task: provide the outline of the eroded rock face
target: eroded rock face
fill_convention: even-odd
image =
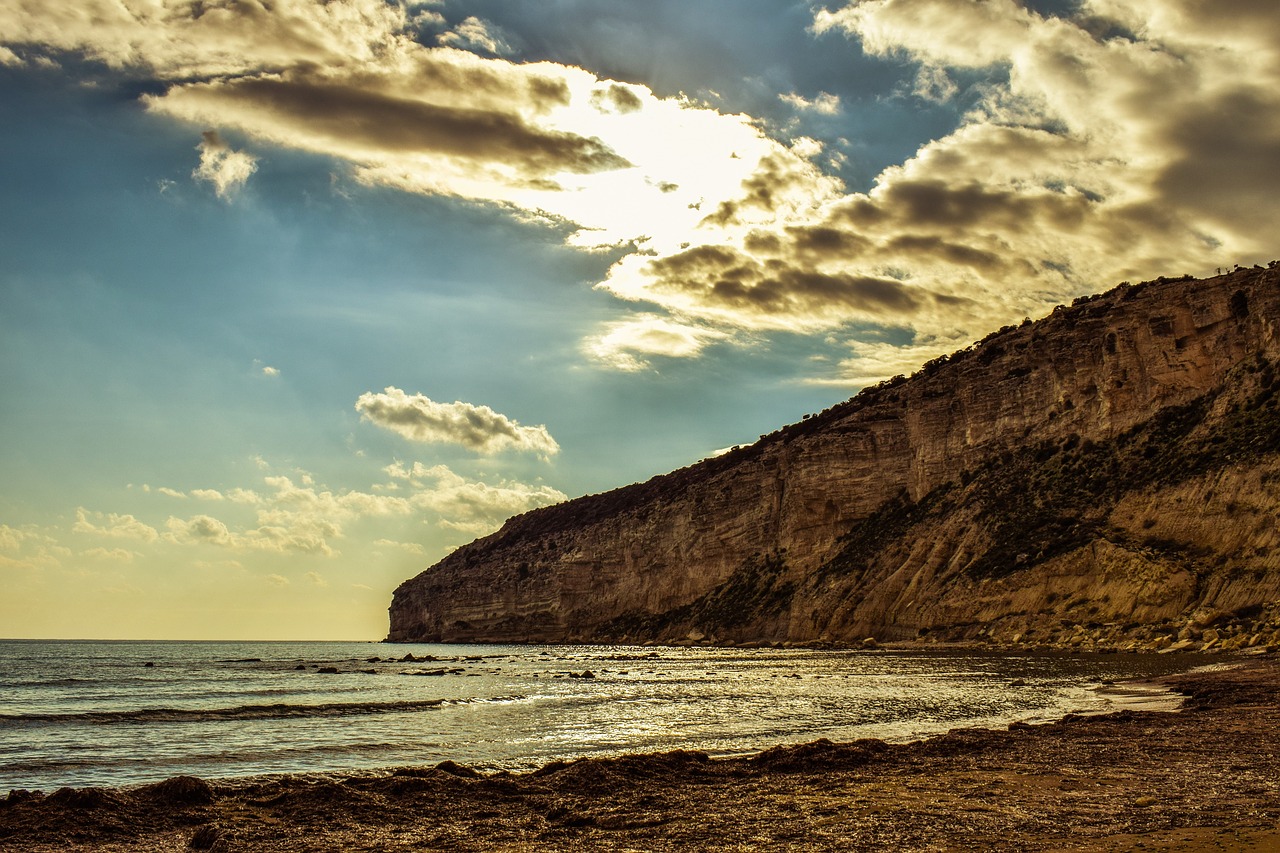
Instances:
[[[1153,625],[1171,625],[1197,610],[1242,611],[1280,597],[1280,413],[1280,369],[1280,269],[1251,269],[1207,280],[1164,280],[1113,290],[1019,327],[1008,327],[965,350],[729,453],[644,483],[526,513],[401,585],[390,608],[392,641],[497,641],[666,640],[697,634],[719,641],[908,639],[922,636],[1074,644],[1094,642],[1104,626],[1136,639]]]

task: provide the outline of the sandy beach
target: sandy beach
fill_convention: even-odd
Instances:
[[[1186,697],[1179,712],[1131,709],[1100,716],[1074,716],[1046,725],[1015,724],[1006,730],[965,729],[914,743],[893,745],[871,740],[771,748],[753,757],[713,760],[698,752],[678,752],[552,763],[530,774],[482,774],[452,763],[356,776],[294,776],[212,782],[186,777],[137,788],[12,792],[0,802],[0,848],[17,851],[230,851],[553,850],[884,850],[1121,851],[1280,850],[1280,660],[1272,655],[1163,679],[1166,686]],[[1147,685],[1131,690],[1136,701],[1151,697]]]

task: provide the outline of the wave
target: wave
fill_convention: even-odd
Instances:
[[[78,686],[89,684],[103,684],[102,679],[90,678],[64,677],[66,678],[42,679],[36,678],[29,680],[0,681],[0,689],[22,688],[27,689]],[[117,684],[127,681],[122,679],[113,683]],[[129,679],[128,682],[141,681],[138,679]]]
[[[517,701],[524,697],[512,696],[485,700],[475,699],[448,700],[443,699],[342,703],[247,705],[227,708],[203,709],[154,708],[116,711],[93,711],[73,713],[0,714],[0,726],[31,723],[56,723],[65,722],[103,724],[212,722],[301,718],[329,718],[417,712],[448,705]]]

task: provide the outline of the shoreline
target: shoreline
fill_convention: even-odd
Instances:
[[[453,762],[367,774],[265,777],[207,782],[186,776],[131,789],[64,789],[48,794],[12,793],[0,801],[0,846],[32,851],[222,851],[431,850],[878,850],[1129,850],[1280,849],[1280,755],[1273,743],[1280,726],[1280,660],[1268,654],[1229,668],[1213,668],[1154,679],[1183,697],[1180,713],[1132,708],[1096,715],[1071,714],[1051,724],[1014,723],[1006,729],[960,729],[922,740],[894,745],[877,740],[775,747],[751,756],[711,759],[704,753],[682,751],[555,762],[528,773],[481,773]]]
[[[16,682],[56,685],[63,704],[20,690],[1,724],[7,762],[0,773],[0,800],[11,787],[51,791],[64,787],[134,788],[178,775],[198,776],[209,782],[292,774],[360,774],[450,759],[484,772],[532,772],[548,761],[674,750],[705,750],[713,757],[749,757],[763,749],[826,738],[838,742],[872,737],[898,744],[931,737],[957,727],[1003,728],[1014,721],[1048,723],[1070,713],[1103,713],[1137,706],[1114,685],[1181,672],[1223,660],[1225,656],[1099,654],[1040,649],[1008,650],[970,647],[815,650],[642,649],[626,647],[414,648],[399,657],[371,657],[348,642],[314,653],[290,646],[218,648],[191,656],[158,643],[118,656],[111,652],[80,657],[59,647],[22,659]],[[116,708],[91,708],[75,698],[84,674],[103,668],[149,690],[126,692]],[[165,692],[176,670],[198,664],[200,684],[229,668],[239,674],[226,694],[214,688],[199,704]],[[716,697],[726,691],[743,693],[733,710]],[[578,678],[589,668],[592,680],[556,686],[554,679]],[[512,703],[525,706],[516,713],[485,709]],[[255,730],[279,733],[256,747]],[[443,675],[417,684],[396,676]],[[656,720],[647,708],[654,701],[663,705]],[[614,696],[627,698],[615,712],[610,703]],[[117,746],[94,749],[98,737]],[[578,697],[561,709],[561,695]],[[1166,696],[1157,707],[1177,705]]]

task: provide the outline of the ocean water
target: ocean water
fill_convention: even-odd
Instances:
[[[1004,726],[1015,720],[1046,721],[1071,713],[1113,710],[1117,697],[1100,683],[1188,669],[1191,659],[1176,656],[1002,654],[574,646],[391,645],[381,643],[0,641],[0,789],[142,784],[182,774],[212,778],[268,774],[349,772],[453,760],[482,769],[530,770],[555,759],[683,748],[723,755],[750,753],[778,744],[873,737],[900,742],[964,726]]]

